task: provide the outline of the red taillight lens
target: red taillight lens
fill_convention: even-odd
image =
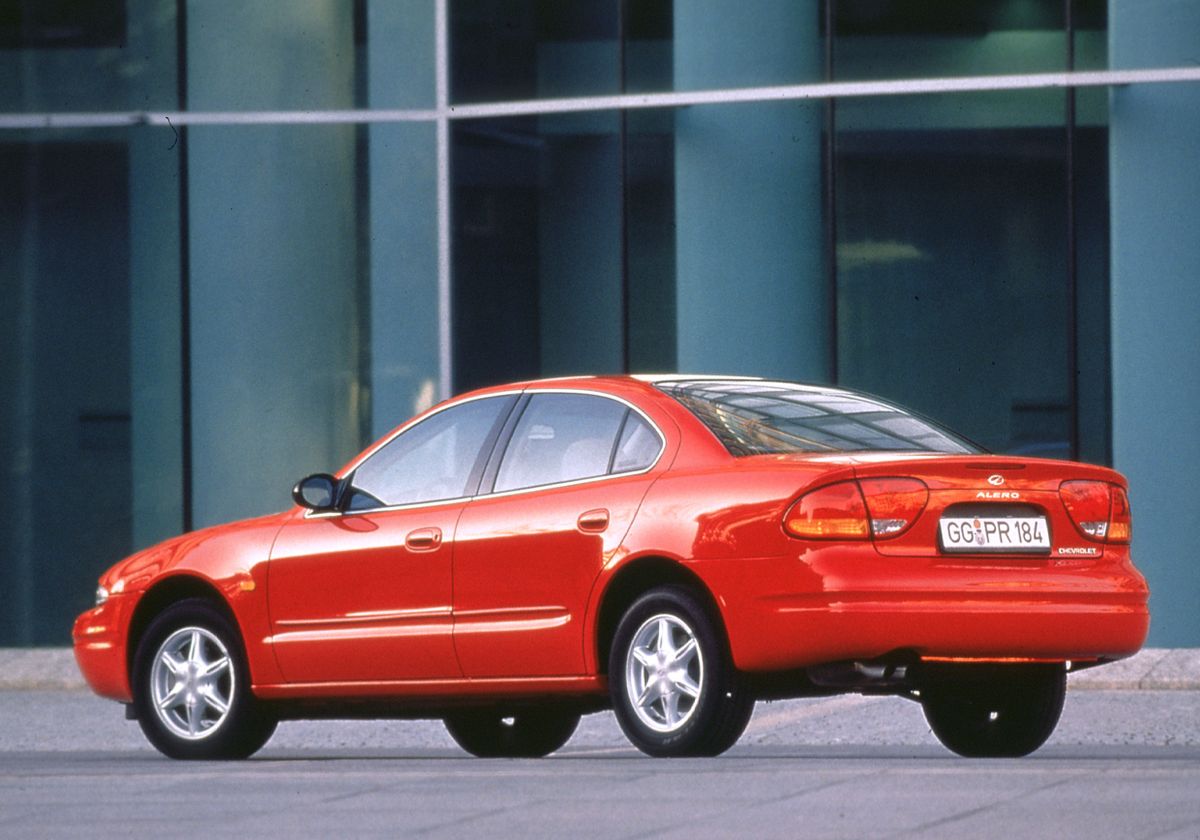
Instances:
[[[1112,487],[1112,504],[1108,532],[1108,542],[1113,543],[1130,543],[1132,534],[1131,507],[1126,493],[1121,487]]]
[[[928,487],[920,480],[909,478],[870,478],[859,481],[869,514],[872,535],[879,540],[899,536],[909,529],[923,510],[928,500]]]
[[[1069,515],[1080,534],[1089,539],[1097,542],[1128,543],[1131,535],[1131,519],[1128,499],[1123,489],[1103,482],[1093,481],[1067,481],[1060,486],[1060,496]]]
[[[785,531],[795,537],[811,539],[885,539],[901,535],[912,525],[923,510],[928,500],[928,489],[922,481],[909,478],[870,478],[857,481],[845,481],[823,487],[805,494],[788,510],[784,522]]]
[[[814,490],[804,495],[789,508],[784,519],[784,530],[792,536],[808,539],[868,539],[870,534],[867,512],[858,484],[853,481],[843,481]]]

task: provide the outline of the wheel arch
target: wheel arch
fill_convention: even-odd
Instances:
[[[198,599],[208,602],[222,613],[238,631],[239,638],[244,635],[236,616],[229,604],[216,586],[201,577],[188,574],[178,574],[161,579],[148,588],[138,601],[130,620],[126,650],[126,672],[132,685],[134,662],[138,648],[147,629],[153,620],[171,605],[187,599]],[[243,649],[246,642],[241,638]]]
[[[728,637],[723,616],[716,597],[703,579],[681,562],[659,555],[647,555],[627,562],[614,573],[604,588],[596,615],[593,644],[598,673],[607,674],[611,645],[618,623],[631,604],[644,593],[656,587],[673,584],[686,587],[697,595],[708,612],[721,636],[728,646]]]

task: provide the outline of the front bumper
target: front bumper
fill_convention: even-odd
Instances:
[[[103,604],[85,612],[76,619],[72,633],[75,657],[81,673],[94,692],[100,696],[128,703],[132,701],[125,642],[129,618],[130,600],[127,595],[113,595]]]

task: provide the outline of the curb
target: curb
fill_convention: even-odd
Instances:
[[[1145,648],[1137,654],[1127,659],[1078,672],[1070,677],[1069,684],[1072,689],[1112,690],[1200,690],[1200,648]]]
[[[86,690],[87,686],[78,668],[71,648],[0,648],[0,691],[27,690]]]
[[[1084,670],[1070,675],[1069,686],[1072,690],[1200,690],[1200,648],[1147,648],[1130,658],[1103,666]],[[0,691],[41,690],[86,690],[87,686],[79,671],[71,648],[0,648]]]

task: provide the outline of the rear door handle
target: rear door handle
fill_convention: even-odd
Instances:
[[[584,512],[580,515],[577,521],[578,526],[581,531],[590,532],[603,532],[607,527],[609,523],[609,512],[605,509],[595,509]]]
[[[439,547],[442,540],[442,533],[437,527],[417,529],[409,533],[405,540],[406,547],[414,551],[430,551]]]

